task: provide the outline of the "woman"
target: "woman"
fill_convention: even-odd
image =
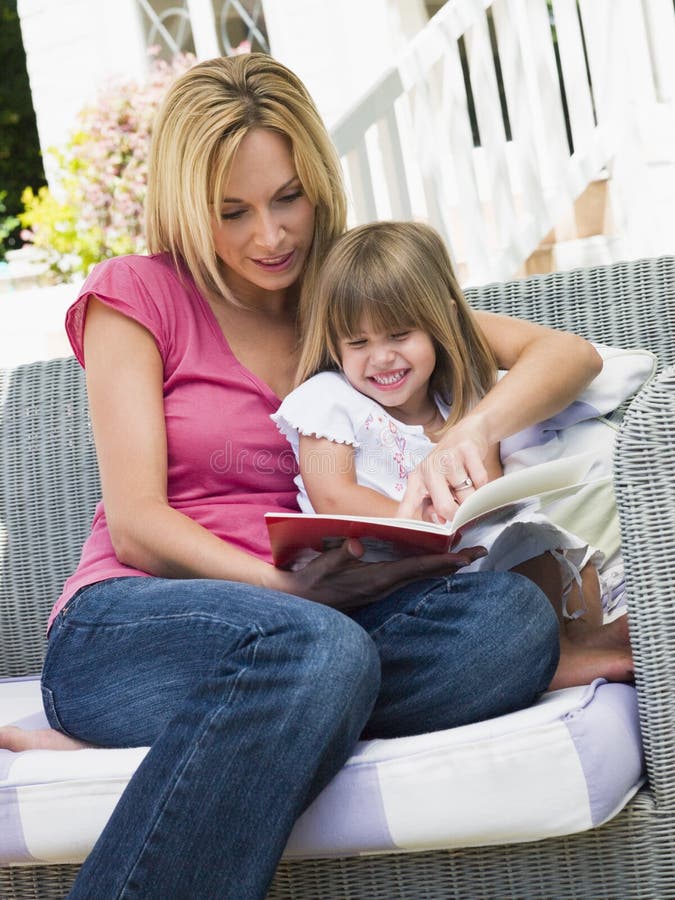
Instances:
[[[329,244],[345,227],[345,204],[335,151],[305,89],[295,76],[268,56],[254,54],[198,64],[170,89],[154,129],[147,202],[149,256],[108,260],[93,272],[68,315],[67,328],[77,356],[86,367],[91,414],[104,492],[78,567],[53,610],[43,677],[44,708],[64,747],[80,741],[111,746],[152,745],[75,882],[70,898],[263,899],[294,820],[341,767],[360,735],[391,736],[450,727],[525,706],[547,687],[557,666],[557,621],[543,594],[519,575],[451,575],[477,552],[362,566],[359,545],[351,542],[294,573],[271,567],[262,513],[295,506],[294,465],[269,415],[292,386],[298,354],[297,304],[311,304],[314,279]],[[484,481],[487,446],[564,406],[599,369],[594,351],[582,340],[506,319],[480,314],[478,321],[507,377],[445,437],[420,474],[441,516],[456,505],[451,485]]]

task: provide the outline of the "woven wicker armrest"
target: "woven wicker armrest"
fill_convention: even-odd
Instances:
[[[0,624],[0,677],[22,676],[40,671],[46,640],[46,624],[51,607],[59,595],[66,577],[75,569],[101,491],[88,415],[85,381],[81,368],[73,357],[0,369]]]
[[[658,807],[664,811],[675,812],[675,614],[675,366],[670,366],[640,392],[631,405],[622,423],[615,451],[615,487],[621,530],[629,609],[629,626],[634,653],[641,723],[650,783]]]

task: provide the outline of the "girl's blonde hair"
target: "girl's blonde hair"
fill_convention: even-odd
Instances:
[[[336,240],[324,261],[313,296],[302,317],[303,350],[299,366],[298,383],[320,371],[340,368],[340,339],[356,337],[365,322],[375,331],[391,332],[413,328],[426,332],[432,339],[436,354],[436,364],[430,382],[430,391],[452,407],[446,428],[461,419],[495,383],[497,368],[494,355],[477,325],[455,277],[447,249],[438,233],[428,225],[410,222],[377,222],[352,229]]]
[[[288,138],[293,162],[306,196],[315,207],[314,237],[302,280],[310,290],[328,247],[345,228],[346,206],[339,161],[325,127],[304,85],[290,70],[266,54],[254,53],[201,62],[178,79],[170,88],[160,108],[153,128],[146,206],[146,236],[150,253],[170,252],[176,264],[185,264],[202,292],[222,295],[236,303],[224,280],[223,267],[215,251],[211,227],[213,213],[219,214],[223,190],[235,155],[244,136],[253,128],[269,129]]]

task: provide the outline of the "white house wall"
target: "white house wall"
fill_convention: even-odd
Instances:
[[[96,96],[97,88],[112,76],[121,75],[143,79],[147,70],[147,59],[137,5],[133,0],[18,0],[18,10],[39,137],[43,154],[50,147],[62,145],[72,128],[78,111]],[[46,155],[45,164],[49,170],[49,159]]]
[[[303,79],[328,125],[332,126],[394,62],[410,40],[429,21],[423,0],[299,0],[262,0],[272,54],[294,71]]]
[[[145,79],[148,64],[143,14],[136,0],[18,0],[18,9],[41,148],[44,154],[48,148],[63,145],[74,126],[76,115],[107,81],[116,76]],[[422,0],[265,0],[263,8],[272,54],[295,70],[306,82],[325,120],[332,125],[394,60],[407,42],[429,19]],[[197,57],[206,58],[217,54],[219,45],[211,0],[187,0]],[[44,156],[49,179],[49,156]]]

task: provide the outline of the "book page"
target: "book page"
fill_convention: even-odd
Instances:
[[[549,461],[507,474],[486,484],[467,497],[459,508],[448,528],[452,531],[456,531],[467,523],[503,506],[547,494],[575,488],[583,482],[591,467],[594,457],[593,453],[585,453]]]
[[[501,477],[480,488],[463,502],[452,521],[444,524],[398,518],[280,512],[265,514],[274,561],[278,565],[285,565],[307,547],[320,552],[351,536],[365,542],[375,542],[386,558],[415,553],[433,553],[446,552],[454,545],[458,532],[467,525],[489,518],[496,524],[501,520],[506,522],[519,511],[538,508],[541,504],[576,491],[587,483],[585,479],[594,459],[594,453],[584,453],[530,467]]]

